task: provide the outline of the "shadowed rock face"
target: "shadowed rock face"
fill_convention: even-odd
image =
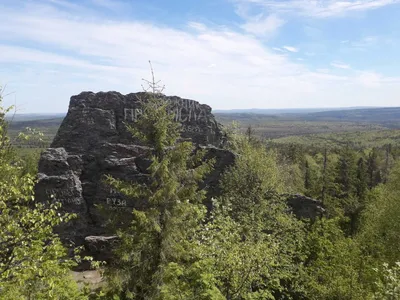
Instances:
[[[302,218],[314,220],[318,217],[324,216],[325,210],[323,206],[322,201],[311,198],[303,195],[297,194],[286,194],[282,195],[287,201],[289,207],[298,219],[302,219]]]
[[[118,212],[121,227],[128,218],[123,217],[131,213],[132,208],[142,208],[146,206],[145,199],[141,201],[129,199],[103,183],[102,179],[107,175],[133,182],[146,182],[150,179],[146,171],[150,161],[145,157],[150,149],[134,139],[126,129],[126,123],[133,124],[142,114],[140,100],[145,100],[145,93],[123,95],[116,92],[98,93],[84,92],[71,98],[68,112],[50,148],[42,154],[39,164],[38,182],[36,188],[36,199],[62,202],[64,210],[77,214],[78,218],[58,230],[64,240],[69,240],[78,245],[85,245],[90,249],[104,248],[109,239],[93,237],[112,236],[115,232],[108,232],[106,224],[109,216],[98,209],[98,204]],[[223,170],[234,161],[234,153],[218,148],[224,140],[221,127],[215,120],[210,107],[192,100],[175,97],[164,97],[169,103],[169,110],[182,125],[182,137],[190,139],[201,148],[206,148],[208,157],[216,157],[216,170],[204,181],[210,196],[218,194],[218,181]]]

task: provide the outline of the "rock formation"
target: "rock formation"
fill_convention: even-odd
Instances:
[[[286,200],[289,207],[296,216],[298,218],[312,219],[316,219],[316,217],[321,216],[326,212],[323,206],[321,201],[303,195],[297,194],[286,194],[282,195]]]
[[[145,171],[151,162],[144,156],[148,148],[133,138],[126,128],[126,123],[131,124],[142,114],[141,101],[146,97],[144,93],[123,95],[116,92],[98,93],[84,92],[71,98],[68,113],[61,125],[51,147],[42,154],[39,164],[38,182],[35,191],[37,200],[44,201],[60,201],[67,212],[75,213],[79,217],[58,230],[63,240],[70,241],[77,245],[85,245],[91,254],[100,259],[107,257],[107,249],[115,240],[114,232],[108,231],[106,224],[109,218],[107,208],[118,212],[120,225],[123,226],[126,219],[123,214],[130,214],[133,208],[141,208],[145,206],[144,202],[133,201],[103,183],[104,175],[111,175],[116,178],[137,182],[147,182],[149,174]],[[220,148],[223,141],[223,134],[220,126],[212,115],[210,107],[192,100],[164,96],[169,103],[169,110],[183,126],[182,138],[190,139],[201,148],[206,148],[208,157],[216,158],[215,170],[204,181],[210,197],[218,194],[218,184],[221,174],[225,168],[233,163],[235,157],[233,153]],[[314,218],[321,213],[320,204],[314,200],[300,198],[291,196],[288,202],[298,217]]]
[[[98,93],[84,92],[71,98],[68,113],[63,121],[51,146],[42,154],[39,164],[38,182],[36,188],[36,198],[42,200],[61,201],[66,212],[77,213],[78,218],[59,230],[62,238],[73,242],[77,245],[86,244],[89,249],[104,248],[108,240],[105,236],[112,236],[113,232],[107,232],[106,222],[108,217],[99,206],[112,209],[120,214],[121,224],[124,220],[123,213],[129,213],[134,208],[144,207],[144,203],[133,201],[103,183],[104,175],[111,175],[116,178],[138,182],[145,182],[148,177],[146,170],[150,163],[145,157],[146,148],[127,131],[125,123],[132,124],[142,114],[141,101],[145,100],[146,94],[142,93],[123,95],[116,92]],[[219,148],[223,140],[222,128],[216,121],[209,106],[191,100],[175,97],[164,97],[169,103],[169,110],[182,125],[182,137],[191,139],[194,143],[207,150],[207,155],[216,158],[216,168],[205,182],[210,193],[217,193],[217,184],[223,169],[234,161],[233,153]]]

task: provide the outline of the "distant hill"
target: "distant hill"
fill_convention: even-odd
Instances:
[[[13,119],[10,124],[10,129],[13,130],[23,130],[27,127],[34,128],[47,128],[52,128],[57,130],[58,128],[61,124],[64,118],[65,117],[57,117],[59,118],[41,119],[26,120],[20,121]]]
[[[243,112],[239,113],[215,113],[217,120],[223,124],[227,125],[235,121],[239,122],[239,129],[243,132],[251,125],[256,135],[261,136],[268,139],[273,138],[289,136],[296,136],[312,134],[319,134],[345,132],[355,132],[394,129],[400,129],[400,107],[394,107],[392,108],[363,108],[314,112],[307,112],[268,114]]]
[[[38,130],[44,134],[44,138],[43,139],[46,145],[46,147],[50,146],[53,139],[65,116],[59,117],[54,117],[58,115],[47,115],[55,118],[46,119],[42,119],[42,115],[28,116],[27,117],[23,116],[19,118],[15,118],[10,121],[9,130],[9,134],[12,140],[15,140],[16,136],[21,132],[25,132],[25,129],[28,127]],[[25,147],[24,143],[18,142],[14,142],[15,146],[20,147]]]
[[[361,109],[370,109],[381,108],[379,107],[369,107],[355,107],[333,108],[296,108],[274,109],[260,109],[256,108],[248,109],[241,109],[219,110],[213,110],[213,113],[218,114],[241,114],[246,113],[259,114],[274,115],[289,114],[287,113],[304,114],[321,112],[338,111],[343,111]]]
[[[27,121],[41,120],[52,119],[64,118],[66,114],[67,113],[47,113],[27,114],[15,114],[9,113],[6,117],[8,120],[16,122]]]
[[[357,109],[350,110],[332,111],[328,111],[315,113],[311,113],[304,115],[298,116],[306,120],[321,121],[338,121],[359,122],[363,122],[383,124],[389,124],[391,123],[400,124],[400,107],[388,107],[384,108],[379,108]]]
[[[400,107],[385,107],[383,108],[362,108],[339,110],[335,110],[312,112],[299,110],[296,112],[290,112],[290,110],[281,110],[275,114],[269,113],[241,112],[232,112],[214,113],[221,121],[243,121],[252,123],[266,121],[307,121],[330,122],[349,122],[383,124],[390,127],[400,127]]]
[[[315,111],[304,109],[266,110],[236,110],[220,112],[214,111],[217,120],[223,124],[227,125],[234,121],[238,121],[243,132],[250,124],[259,135],[268,138],[272,138],[297,135],[343,132],[369,131],[373,130],[400,129],[400,107],[391,107],[389,108],[348,108],[340,110]],[[66,114],[16,114],[10,125],[10,131],[14,135],[28,127],[35,128],[45,133],[47,139],[51,142]]]
[[[333,109],[316,108],[314,109],[252,109],[216,110],[212,112],[223,122],[227,122],[235,120],[247,123],[256,123],[268,121],[307,121],[330,122],[356,122],[380,124],[384,124],[390,127],[395,123],[395,127],[400,126],[400,107],[384,107],[380,108],[372,107],[359,107],[355,108]],[[66,114],[58,113],[55,114],[21,114],[9,115],[8,118],[12,123],[12,127],[24,128],[25,127],[38,127],[59,126]]]

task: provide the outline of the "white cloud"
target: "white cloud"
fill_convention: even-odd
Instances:
[[[247,32],[262,36],[265,35],[270,35],[276,32],[279,28],[285,24],[284,20],[275,15],[270,15],[266,17],[265,17],[261,15],[254,18],[252,18],[241,27]]]
[[[53,4],[60,7],[71,9],[79,9],[80,7],[80,6],[74,3],[68,2],[70,1],[60,0],[46,0],[48,3]]]
[[[365,50],[377,44],[379,39],[377,36],[366,36],[358,40],[352,41],[349,44],[350,47],[354,49],[361,50]]]
[[[25,9],[14,10],[10,8],[0,11],[0,83],[9,83],[9,90],[17,92],[17,102],[30,111],[66,111],[70,96],[85,90],[115,90],[125,93],[141,90],[141,78],[149,78],[148,59],[152,61],[157,77],[167,85],[166,93],[194,99],[210,105],[214,108],[284,107],[341,106],[368,104],[378,100],[381,105],[396,103],[395,95],[400,94],[399,79],[358,73],[341,75],[311,69],[302,62],[281,53],[281,51],[299,51],[290,45],[283,48],[271,49],[254,36],[229,29],[217,29],[204,26],[200,23],[189,23],[190,31],[185,31],[138,21],[112,21],[91,15],[62,12],[53,7],[42,7],[30,6]],[[370,93],[370,85],[378,86]]]
[[[325,73],[329,73],[332,71],[330,69],[322,68],[321,69],[317,69],[318,72]]]
[[[331,65],[332,66],[336,68],[345,69],[351,69],[351,67],[347,64],[345,64],[341,62],[332,62]]]
[[[378,74],[374,72],[362,72],[357,76],[356,80],[361,84],[369,88],[375,88],[380,87],[383,82],[383,81],[382,77]]]
[[[113,70],[116,68],[113,66],[105,66],[97,64],[93,64],[84,60],[72,58],[70,57],[37,50],[29,48],[15,46],[1,45],[0,43],[0,62],[7,63],[13,62],[16,63],[39,63],[43,65],[50,66],[60,66],[67,67],[82,68],[88,70]],[[117,69],[121,71],[122,67]]]
[[[283,46],[282,48],[290,52],[291,52],[295,53],[298,52],[298,49],[294,47],[290,46]]]
[[[328,17],[341,16],[350,12],[362,11],[374,9],[398,3],[400,3],[400,0],[349,0],[345,1],[327,0],[290,0],[286,1],[278,0],[237,0],[238,5],[244,10],[250,6],[256,6],[264,9],[268,12],[277,13],[282,13],[299,14],[304,16],[320,18]]]
[[[272,49],[279,52],[284,52],[286,51],[282,49],[277,47],[273,47]]]
[[[122,2],[113,0],[90,0],[94,5],[108,9],[114,10],[118,10],[123,8],[126,5]]]
[[[204,24],[196,22],[189,22],[188,25],[189,27],[198,31],[206,31],[207,29],[207,28]]]

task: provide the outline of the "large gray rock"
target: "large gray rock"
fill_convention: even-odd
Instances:
[[[282,195],[286,200],[288,205],[291,210],[296,216],[297,218],[302,219],[309,219],[314,220],[318,218],[318,217],[322,217],[325,213],[325,209],[323,205],[322,201],[318,200],[299,194],[286,194]]]
[[[140,101],[145,101],[145,93],[123,95],[116,92],[98,93],[84,92],[71,98],[69,109],[50,148],[43,152],[39,164],[39,180],[36,186],[36,196],[39,201],[61,201],[64,210],[77,214],[78,218],[58,229],[62,238],[77,245],[86,245],[90,253],[95,255],[110,242],[107,236],[112,236],[116,233],[111,231],[107,225],[110,215],[108,210],[112,210],[118,214],[119,226],[124,226],[133,208],[145,208],[146,200],[133,200],[107,186],[103,181],[105,175],[133,182],[148,182],[149,176],[147,169],[150,163],[146,156],[150,149],[133,138],[126,128],[126,124],[133,124],[142,113]],[[218,194],[218,181],[223,170],[234,161],[233,153],[220,149],[223,138],[221,127],[216,121],[209,106],[191,100],[175,97],[164,97],[169,103],[169,110],[182,125],[182,137],[193,141],[198,147],[207,149],[207,157],[216,157],[216,169],[205,181],[204,186],[209,192],[210,197]]]
[[[110,248],[116,243],[115,232],[107,224],[110,220],[110,216],[117,216],[118,226],[126,226],[133,208],[142,209],[146,208],[146,199],[133,200],[106,185],[103,180],[105,175],[110,175],[116,178],[134,182],[145,183],[150,181],[147,169],[151,162],[146,158],[150,149],[133,138],[126,128],[126,123],[133,124],[142,113],[140,103],[146,96],[142,93],[123,95],[117,92],[99,93],[84,92],[71,98],[68,112],[50,148],[43,152],[39,164],[38,182],[35,189],[36,197],[39,201],[60,201],[65,211],[77,214],[77,218],[62,227],[57,228],[61,238],[76,245],[85,245],[88,253],[101,260],[110,258]],[[222,172],[234,162],[235,156],[232,152],[220,148],[223,138],[221,127],[216,121],[209,106],[191,100],[175,97],[165,97],[169,104],[169,110],[183,126],[182,138],[193,140],[198,149],[205,149],[207,158],[215,158],[215,168],[204,181],[201,187],[208,191],[208,199],[205,204],[211,209],[211,198],[219,194],[219,182]],[[289,206],[298,217],[314,218],[322,213],[323,209],[319,201],[299,195],[287,195]]]
[[[62,123],[60,129],[51,146],[52,148],[62,147],[66,149],[69,153],[73,152],[82,153],[82,151],[90,151],[100,143],[106,143],[139,144],[139,140],[134,140],[131,135],[126,129],[125,123],[131,124],[140,117],[142,113],[141,102],[146,100],[146,93],[132,93],[127,95],[123,95],[117,92],[98,93],[86,92],[82,92],[81,94],[71,97],[69,109],[66,117]],[[223,136],[220,125],[216,121],[211,112],[211,107],[193,100],[185,99],[174,96],[169,97],[165,96],[170,105],[169,109],[171,114],[174,114],[175,120],[181,122],[183,126],[182,138],[191,138],[195,143],[205,145],[211,144],[218,147],[221,144]]]

